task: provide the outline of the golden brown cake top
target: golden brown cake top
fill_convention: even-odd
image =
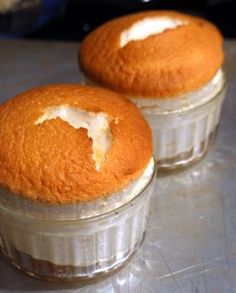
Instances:
[[[0,186],[6,187],[14,193],[39,201],[52,204],[59,204],[93,200],[119,190],[141,175],[147,166],[152,155],[152,141],[150,128],[138,110],[131,102],[115,93],[103,89],[86,87],[77,85],[63,84],[35,88],[22,93],[0,106]]]
[[[214,25],[204,19],[187,15],[172,11],[150,11],[133,14],[115,19],[104,24],[88,35],[82,43],[79,53],[79,63],[82,70],[86,76],[93,82],[132,97],[142,97],[161,98],[175,96],[195,90],[211,80],[222,65],[223,61],[222,35]]]

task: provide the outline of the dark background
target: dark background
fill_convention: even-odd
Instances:
[[[4,38],[21,37],[29,39],[59,40],[78,41],[82,40],[85,35],[99,25],[106,21],[115,17],[138,11],[153,9],[173,9],[192,14],[204,17],[215,23],[221,30],[226,38],[236,37],[236,0],[185,0],[181,1],[177,0],[38,0],[40,3],[27,9],[20,7],[0,14],[0,37]]]

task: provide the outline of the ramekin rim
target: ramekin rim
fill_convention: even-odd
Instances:
[[[58,219],[53,219],[47,218],[43,219],[36,215],[28,215],[23,212],[19,212],[18,210],[13,210],[9,207],[3,206],[0,201],[0,213],[2,210],[2,212],[10,214],[13,216],[18,217],[24,217],[25,220],[39,221],[43,223],[64,223],[62,224],[71,223],[76,223],[74,222],[82,223],[94,221],[94,220],[99,219],[105,218],[112,214],[118,214],[135,201],[136,201],[143,196],[144,196],[145,192],[154,182],[156,178],[157,168],[156,162],[153,156],[152,158],[154,162],[153,166],[152,175],[146,185],[133,197],[129,200],[123,204],[111,210],[103,212],[100,214],[93,215],[88,217],[81,218],[65,219],[60,218]],[[46,203],[45,206],[50,207]],[[53,205],[52,208],[56,206],[57,205]],[[23,200],[27,200],[29,199],[25,199]]]
[[[223,80],[222,85],[218,92],[214,95],[208,100],[204,103],[197,105],[197,106],[179,110],[167,111],[163,113],[151,113],[147,111],[143,110],[139,107],[137,106],[142,113],[148,116],[161,116],[176,115],[193,111],[200,109],[205,106],[209,104],[213,101],[217,99],[225,90],[228,86],[227,77],[226,79],[225,73],[223,70]],[[131,100],[134,98],[130,98]]]

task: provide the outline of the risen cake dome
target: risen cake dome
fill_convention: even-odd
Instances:
[[[52,204],[88,201],[108,195],[113,192],[120,190],[139,177],[145,170],[152,156],[152,145],[151,132],[148,125],[136,107],[126,99],[112,92],[102,89],[65,84],[34,88],[19,95],[0,106],[0,186],[8,188],[12,192],[35,200]]]
[[[211,80],[216,74],[223,62],[223,50],[222,46],[223,40],[221,34],[215,26],[209,22],[199,17],[195,17],[172,11],[149,11],[126,16],[115,19],[104,24],[88,35],[82,43],[79,54],[79,64],[86,77],[91,82],[111,89],[124,94],[130,97],[157,98],[174,97],[192,91],[196,90]]]

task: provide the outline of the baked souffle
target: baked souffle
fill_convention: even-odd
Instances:
[[[17,268],[30,275],[45,280],[55,281],[93,278],[114,270],[127,262],[142,243],[145,231],[151,196],[155,180],[155,165],[152,156],[152,138],[150,128],[138,109],[127,99],[108,90],[69,84],[58,84],[31,89],[0,105],[0,248],[7,257]]]
[[[151,126],[154,140],[154,152],[159,168],[164,171],[186,166],[202,158],[210,148],[215,139],[219,123],[221,106],[225,93],[225,79],[222,67],[224,59],[223,44],[223,38],[219,30],[211,23],[201,18],[173,11],[163,11],[148,11],[129,15],[112,20],[97,28],[86,37],[82,43],[79,52],[79,64],[85,78],[85,83],[95,86],[102,86],[123,94],[132,100],[140,109]]]

